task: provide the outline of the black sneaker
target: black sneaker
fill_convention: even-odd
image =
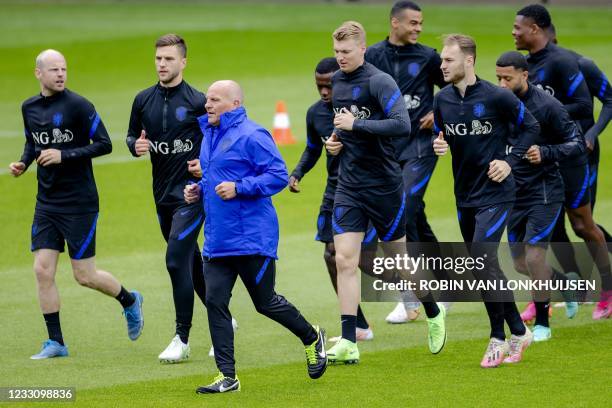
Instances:
[[[309,377],[315,379],[320,378],[325,373],[328,361],[324,345],[326,340],[325,331],[317,326],[313,326],[318,336],[316,341],[310,345],[305,347],[306,358]]]
[[[197,394],[207,394],[240,391],[240,383],[238,377],[234,378],[226,377],[220,372],[218,376],[216,376],[211,384],[197,388],[196,391]]]

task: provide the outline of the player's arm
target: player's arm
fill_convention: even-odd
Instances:
[[[24,133],[25,137],[24,150],[21,157],[19,161],[10,163],[9,168],[10,173],[15,177],[18,177],[24,173],[32,162],[35,160],[35,156],[36,154],[34,141],[30,132],[28,128],[27,123],[24,107],[22,105],[22,112],[24,124]]]
[[[279,151],[270,134],[264,131],[258,130],[258,134],[253,137],[249,137],[247,144],[247,153],[256,174],[257,175],[245,177],[241,180],[235,181],[235,190],[238,195],[256,198],[271,196],[279,192],[288,185],[288,175],[285,163]]]
[[[355,119],[353,125],[353,131],[357,133],[379,136],[404,137],[409,137],[411,130],[410,118],[401,93],[395,81],[387,74],[374,75],[370,79],[370,89],[373,95],[377,100],[385,116],[385,119],[377,120],[359,119]]]
[[[67,149],[61,151],[61,160],[66,161],[83,158],[93,158],[111,153],[112,149],[112,144],[107,131],[99,115],[92,104],[88,103],[79,114],[82,119],[82,129],[85,131],[91,142],[86,146]]]
[[[591,128],[586,131],[585,136],[586,141],[593,147],[596,139],[605,129],[612,118],[612,88],[606,76],[591,59],[582,57],[579,62],[581,70],[585,72],[585,78],[591,94],[600,100],[602,104],[602,108],[597,121]]]
[[[562,142],[558,144],[539,146],[540,154],[542,162],[557,162],[584,154],[586,148],[584,140],[577,126],[571,119],[567,111],[563,105],[552,99],[547,115],[547,122],[551,125],[555,135],[562,138]]]
[[[579,68],[578,63],[574,60],[568,57],[564,57],[558,59],[553,66],[556,71],[555,76],[560,82],[559,84],[562,95],[555,95],[558,99],[563,101],[564,106],[570,115],[574,120],[589,118],[592,114],[593,105],[591,96],[583,75]]]
[[[316,164],[321,155],[323,145],[321,137],[317,133],[312,118],[310,110],[307,115],[307,123],[306,146],[296,167],[292,172],[290,178],[290,188],[291,186],[291,178],[294,178],[298,181],[302,179],[304,175],[308,173]]]
[[[504,117],[513,125],[515,132],[505,141],[510,148],[504,160],[509,164],[511,168],[515,166],[520,162],[527,151],[534,143],[540,131],[539,123],[522,102],[509,90],[498,88],[497,103],[500,114]]]
[[[141,117],[141,105],[139,95],[137,95],[133,102],[129,123],[126,141],[127,146],[131,154],[135,157],[141,156],[147,153],[149,149],[149,144],[146,138],[146,131],[143,129]]]
[[[442,115],[438,103],[438,97],[437,94],[434,98],[433,107],[433,132],[432,141],[434,153],[438,156],[444,156],[448,151],[449,145],[442,130],[443,122]]]

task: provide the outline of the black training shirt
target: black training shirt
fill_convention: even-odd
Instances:
[[[69,90],[65,90],[48,97],[37,95],[25,101],[22,107],[26,141],[23,154],[20,160],[28,166],[46,149],[57,149],[61,151],[61,163],[37,167],[38,190],[36,209],[52,212],[69,214],[98,212],[99,208],[98,194],[93,173],[91,158],[107,154],[112,151],[111,141],[101,120],[93,105],[85,98]]]
[[[396,186],[401,184],[402,180],[401,170],[396,158],[393,137],[410,137],[410,118],[398,86],[392,78],[369,63],[365,63],[352,72],[347,74],[339,70],[332,76],[332,96],[334,112],[339,113],[343,107],[354,115],[356,119],[351,132],[336,129],[335,131],[344,146],[339,156],[340,160],[338,184],[346,187],[363,188],[379,186]]]
[[[434,101],[434,130],[437,135],[441,129],[451,150],[456,201],[457,207],[480,207],[494,204],[514,201],[515,193],[515,184],[512,174],[500,183],[493,181],[488,177],[489,163],[494,160],[506,160],[512,169],[517,165],[539,132],[539,125],[520,100],[510,91],[496,86],[484,80],[477,79],[476,83],[467,87],[463,97],[455,86],[449,85],[436,94]],[[519,131],[518,137],[513,136],[512,131],[514,127]]]
[[[135,97],[132,108],[126,142],[131,153],[135,156],[135,142],[140,136],[141,130],[145,130],[150,146],[149,150],[152,164],[153,192],[156,205],[175,205],[184,203],[183,190],[185,185],[190,181],[199,181],[188,172],[187,161],[199,158],[202,135],[198,124],[197,117],[205,114],[206,96],[183,81],[178,85],[171,88],[162,87],[159,83],[142,91]]]

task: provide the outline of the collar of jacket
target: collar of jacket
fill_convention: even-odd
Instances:
[[[481,79],[476,74],[476,80],[474,84],[470,85],[467,86],[465,92],[464,96],[461,96],[461,94],[458,88],[454,85],[452,87],[455,93],[458,97],[463,99],[467,97],[467,96],[475,91],[479,88],[481,83]]]
[[[393,44],[389,41],[389,37],[386,37],[385,42],[386,48],[391,51],[400,54],[404,53],[408,54],[409,53],[414,49],[415,45],[410,43],[403,45],[397,45]]]
[[[245,108],[241,106],[241,107],[235,109],[224,113],[220,117],[220,122],[218,127],[220,132],[223,133],[228,129],[243,122],[247,117]],[[208,114],[198,117],[198,121],[200,126],[203,130],[208,130],[215,126],[208,123]]]
[[[183,80],[182,79],[180,83],[173,87],[165,87],[161,85],[159,81],[158,81],[156,85],[158,90],[163,94],[161,95],[173,95],[176,91],[184,87],[185,81]]]

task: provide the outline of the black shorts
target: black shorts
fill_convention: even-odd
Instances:
[[[314,240],[326,243],[333,243],[332,218],[332,211],[330,210],[328,211],[321,211],[318,216],[317,221],[317,233]],[[362,242],[362,244],[366,245],[378,242],[378,236],[374,227],[371,223],[369,223],[367,231]]]
[[[537,245],[546,246],[549,242],[554,228],[562,208],[562,203],[552,203],[550,204],[536,204],[536,205],[516,207],[512,209],[508,223],[508,241],[511,243],[526,243],[530,245]]]
[[[338,186],[335,197],[332,218],[332,227],[334,235],[350,232],[362,232],[367,235],[364,240],[370,237],[368,226],[373,225],[376,233],[381,241],[393,241],[405,236],[405,195],[402,184],[391,187],[355,190]]]
[[[565,207],[572,209],[578,208],[590,203],[590,190],[589,185],[591,172],[588,164],[584,164],[584,165],[572,167],[561,167],[560,170],[565,186]]]
[[[64,252],[64,241],[68,246],[69,257],[76,260],[89,258],[95,256],[96,224],[97,226],[98,213],[70,214],[51,213],[39,210],[35,210],[31,233],[31,251],[35,251],[41,249],[49,249]]]
[[[403,163],[402,164],[402,173],[404,186],[407,196],[418,196],[422,197],[425,194],[427,186],[437,163],[437,156],[425,156],[427,157],[416,158],[412,158]]]

